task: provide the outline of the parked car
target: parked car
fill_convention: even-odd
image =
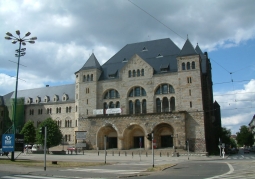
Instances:
[[[44,149],[42,145],[40,144],[35,144],[33,145],[31,150],[33,151],[31,152],[38,151],[43,151]]]
[[[66,149],[69,151],[75,151],[77,149],[73,146],[70,146]]]
[[[244,153],[250,153],[249,149],[246,148],[242,150],[244,150]]]
[[[0,148],[0,156],[4,156],[4,155],[8,156],[9,152],[4,152],[3,153],[2,148]]]

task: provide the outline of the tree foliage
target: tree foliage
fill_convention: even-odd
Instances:
[[[249,128],[247,126],[243,125],[240,129],[238,133],[237,131],[237,135],[236,139],[238,143],[239,146],[252,146],[254,142],[253,135],[251,131],[249,131]]]
[[[46,141],[47,148],[49,148],[60,144],[62,139],[62,134],[60,130],[58,125],[57,125],[55,121],[54,121],[50,118],[48,118],[42,122],[38,128],[36,132],[36,135],[37,143],[40,144],[44,145],[44,135],[42,135],[39,131],[41,126],[42,127],[47,126],[47,143]]]
[[[21,131],[21,134],[25,135],[24,136],[24,142],[27,144],[33,144],[35,142],[36,136],[35,138],[36,134],[36,130],[32,121],[28,121],[28,123],[27,121]]]
[[[220,139],[221,137],[221,142],[226,144],[227,145],[231,145],[231,139],[230,141],[231,134],[231,130],[224,127],[223,126],[221,130],[221,134],[220,137],[221,135]]]

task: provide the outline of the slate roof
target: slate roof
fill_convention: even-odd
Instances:
[[[33,103],[31,104],[35,103],[35,101],[38,96],[41,98],[41,102],[39,103],[44,103],[44,98],[45,96],[49,96],[50,97],[50,101],[47,103],[52,103],[53,101],[53,97],[58,94],[59,100],[58,102],[62,102],[62,96],[65,94],[67,94],[69,99],[66,101],[64,102],[74,102],[75,100],[75,84],[69,84],[67,85],[58,86],[46,87],[38,88],[22,90],[19,90],[17,94],[17,98],[25,98],[25,103],[27,98],[33,98]],[[13,91],[9,98],[13,98],[15,97],[15,93]],[[56,103],[55,101],[54,103]]]
[[[196,55],[198,54],[189,40],[190,39],[187,39],[179,55],[179,56],[183,56]]]
[[[207,71],[206,67],[207,63],[207,58],[205,54],[203,53],[198,45],[198,43],[195,49],[196,51],[200,56],[202,60],[201,63],[202,73],[206,73]]]
[[[178,46],[177,46],[168,38],[164,39],[162,39],[150,41],[140,42],[138,43],[128,44],[125,46],[105,63],[102,66],[103,73],[102,74],[99,80],[105,80],[109,79],[109,75],[116,73],[116,79],[117,78],[118,78],[120,74],[115,72],[118,72],[125,66],[127,61],[129,60],[136,54],[139,56],[149,64],[154,70],[154,74],[162,73],[161,72],[160,68],[163,66],[169,66],[170,71],[168,72],[176,72],[177,70],[177,64],[176,57],[180,54],[180,50]],[[160,55],[163,57],[158,57],[158,55]]]
[[[101,70],[101,66],[98,61],[93,52],[92,54],[83,66],[78,72],[82,70],[90,69],[94,69],[96,68]]]

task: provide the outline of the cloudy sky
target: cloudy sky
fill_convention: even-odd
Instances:
[[[22,38],[29,31],[32,37],[37,35],[38,39],[35,44],[27,44],[26,56],[21,57],[21,64],[19,74],[19,89],[25,89],[42,87],[48,84],[52,86],[74,83],[74,73],[81,68],[93,52],[101,64],[105,62],[127,44],[138,42],[165,38],[169,38],[181,48],[188,37],[194,46],[198,43],[201,49],[208,52],[212,65],[214,100],[218,101],[221,106],[222,122],[223,126],[231,129],[232,133],[236,133],[241,125],[248,125],[255,112],[255,61],[254,57],[255,45],[255,0],[226,0],[222,1],[208,0],[116,0],[53,0],[0,0],[0,21],[1,25],[0,32],[1,36],[0,41],[0,95],[4,95],[14,90],[17,65],[17,59],[14,55],[18,45],[4,39],[6,32],[10,32],[14,35],[16,30],[20,30]]]

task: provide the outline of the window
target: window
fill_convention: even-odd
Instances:
[[[172,97],[170,99],[170,111],[175,111],[175,99],[176,98]]]
[[[140,70],[138,68],[137,73],[137,77],[141,76],[140,75]]]
[[[104,96],[104,99],[109,99],[120,98],[120,96],[117,90],[113,89],[111,89],[107,91]]]
[[[169,102],[167,98],[165,97],[163,98],[162,107],[162,112],[168,112],[169,110]]]
[[[125,57],[122,62],[125,63],[123,62],[128,62],[128,61]]]
[[[191,77],[187,77],[187,83],[192,83],[192,78]]]
[[[144,69],[142,69],[141,72],[141,76],[144,76]]]
[[[141,107],[140,102],[141,101],[137,100],[135,102],[135,114],[140,114],[141,112]]]
[[[129,104],[129,114],[133,114],[133,103],[130,99]]]
[[[71,107],[69,107],[69,113],[71,113]]]
[[[149,50],[145,47],[143,47],[142,51],[147,51]]]
[[[190,100],[190,108],[192,108],[192,102]]]
[[[190,62],[187,62],[187,70],[190,70]]]
[[[168,84],[162,84],[158,86],[156,90],[155,94],[164,94],[175,93],[175,91],[172,85]]]
[[[159,98],[157,98],[156,101],[156,112],[161,112],[161,102]]]
[[[191,90],[189,88],[189,96],[191,96]]]
[[[140,87],[136,87],[132,88],[128,96],[130,97],[137,96],[146,96],[146,90],[145,92],[144,88]]]
[[[77,111],[77,104],[76,106],[76,113]]]
[[[185,70],[185,63],[183,61],[182,66],[182,70]]]
[[[132,75],[131,72],[131,70],[129,70],[128,75],[129,79]]]
[[[88,98],[87,100],[87,105],[88,103]]]
[[[164,57],[160,54],[157,54],[159,55],[155,58],[161,58]]]
[[[91,81],[93,81],[93,74],[91,74]]]
[[[136,77],[136,72],[137,71],[133,70],[133,77]]]
[[[86,75],[83,75],[83,82],[87,81],[86,80]]]
[[[66,107],[66,113],[68,113],[68,107]]]
[[[195,69],[195,62],[193,60],[192,65],[192,69]]]

